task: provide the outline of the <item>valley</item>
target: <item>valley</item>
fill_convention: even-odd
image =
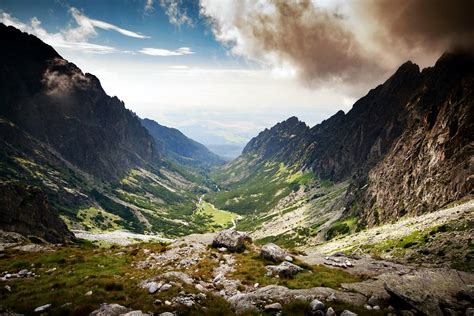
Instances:
[[[360,98],[346,114],[341,110],[312,128],[294,116],[265,129],[249,141],[239,156],[229,162],[177,130],[139,116],[126,108],[124,102],[105,93],[97,76],[84,72],[36,37],[0,23],[0,52],[0,283],[1,315],[46,313],[50,315],[330,315],[472,315],[474,308],[473,244],[474,228],[473,180],[474,81],[474,54],[464,52],[443,54],[433,66],[420,70],[418,65],[407,61],[389,78]]]

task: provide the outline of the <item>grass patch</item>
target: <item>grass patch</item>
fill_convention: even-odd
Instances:
[[[158,314],[162,312],[175,310],[175,308],[162,305],[153,305],[154,299],[171,300],[179,291],[183,290],[187,293],[197,293],[193,286],[184,285],[180,288],[176,287],[172,290],[153,295],[149,294],[147,290],[139,287],[140,281],[158,275],[160,270],[139,269],[133,268],[132,263],[142,260],[148,255],[142,249],[148,249],[156,253],[165,251],[168,246],[158,243],[148,243],[124,247],[114,246],[107,249],[101,249],[96,247],[89,242],[83,242],[78,245],[63,247],[53,253],[27,253],[10,250],[6,251],[0,261],[0,271],[17,272],[22,269],[28,269],[41,276],[34,278],[14,279],[7,282],[11,287],[11,293],[4,289],[0,289],[0,299],[3,307],[28,315],[32,315],[35,308],[45,304],[52,304],[52,308],[47,313],[51,315],[87,315],[99,307],[101,303],[116,303],[134,309]],[[226,315],[231,313],[228,303],[224,299],[208,294],[208,298],[200,306],[191,308],[180,307],[179,310],[185,314],[202,315]],[[209,277],[213,266],[211,261],[203,261],[197,272],[205,278]],[[84,295],[90,291],[94,293],[89,296]],[[56,271],[46,272],[54,267]],[[203,307],[207,308],[207,312],[203,313]]]
[[[292,289],[299,289],[317,287],[321,286],[335,288],[339,288],[341,283],[350,283],[362,281],[361,277],[349,273],[343,270],[331,268],[320,265],[310,266],[296,260],[294,263],[306,269],[299,273],[292,279],[283,279],[265,276],[266,272],[265,266],[275,264],[260,257],[259,254],[253,251],[245,253],[235,254],[237,262],[234,272],[231,274],[233,278],[239,279],[243,284],[250,285],[258,283],[262,286],[274,284],[282,285]]]
[[[195,213],[196,216],[201,216],[205,218],[209,221],[208,225],[211,231],[214,231],[231,226],[237,215],[237,214],[231,212],[217,209],[213,204],[203,201],[198,204]]]
[[[334,238],[343,236],[347,235],[352,232],[356,228],[357,224],[357,218],[353,217],[351,217],[344,220],[339,220],[332,223],[330,227],[326,233],[325,236],[327,240],[330,240]]]

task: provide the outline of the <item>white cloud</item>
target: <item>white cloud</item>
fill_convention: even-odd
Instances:
[[[179,27],[183,25],[193,26],[193,20],[188,16],[186,11],[181,8],[180,3],[182,1],[176,0],[160,0],[160,5],[165,11],[165,13],[168,17],[170,23]]]
[[[154,10],[153,3],[155,1],[151,0],[146,0],[145,10],[144,8],[145,13],[152,12]]]
[[[5,24],[13,26],[25,32],[35,35],[48,44],[56,48],[61,48],[80,51],[90,53],[105,54],[119,51],[115,48],[110,46],[90,43],[90,39],[97,36],[96,28],[115,31],[123,35],[141,39],[148,38],[148,36],[120,28],[112,24],[102,21],[91,19],[75,8],[70,8],[69,12],[74,19],[77,25],[69,27],[62,31],[54,33],[50,33],[42,27],[40,20],[34,17],[27,24],[5,12],[0,12],[0,22]]]
[[[141,39],[150,38],[149,36],[142,35],[142,34],[127,30],[106,22],[98,20],[92,19],[86,16],[80,11],[77,9],[72,7],[69,11],[74,18],[77,23],[79,27],[72,30],[76,31],[80,30],[85,31],[85,35],[96,34],[95,29],[96,28],[115,31],[123,35],[127,36]]]
[[[152,56],[168,57],[169,56],[177,56],[190,55],[195,53],[188,47],[182,47],[175,50],[173,51],[165,49],[157,48],[143,48],[139,51],[140,53]]]

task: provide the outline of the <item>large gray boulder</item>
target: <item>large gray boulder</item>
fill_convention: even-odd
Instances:
[[[212,243],[213,248],[219,248],[223,247],[227,248],[230,252],[242,252],[245,248],[245,242],[251,242],[251,238],[247,234],[237,231],[233,229],[229,229],[221,231],[217,234]]]
[[[290,257],[289,253],[277,245],[273,243],[269,243],[264,245],[261,249],[261,256],[265,259],[275,262],[279,262],[284,261],[288,258]]]
[[[267,272],[268,270],[268,275],[271,276],[278,275],[279,277],[286,278],[291,278],[295,275],[303,270],[302,268],[296,265],[286,261],[276,266],[272,265],[266,266]]]

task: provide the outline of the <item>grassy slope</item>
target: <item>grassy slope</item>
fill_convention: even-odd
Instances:
[[[168,250],[170,246],[157,243],[144,243],[131,246],[115,246],[107,248],[99,248],[89,243],[83,242],[73,246],[64,246],[54,252],[38,253],[25,253],[7,249],[0,261],[0,271],[17,272],[22,269],[27,269],[41,276],[33,278],[13,279],[7,282],[11,288],[11,292],[2,287],[0,291],[0,297],[3,307],[32,316],[34,308],[46,304],[53,304],[48,315],[87,315],[105,302],[121,304],[127,307],[157,314],[167,311],[178,311],[185,315],[233,315],[229,305],[224,299],[207,292],[205,302],[191,308],[153,304],[156,299],[169,300],[177,296],[178,292],[198,293],[193,285],[174,286],[171,290],[151,295],[147,290],[139,287],[141,281],[156,276],[170,268],[138,269],[134,265],[147,257],[150,251],[154,253],[162,253]],[[228,274],[228,278],[240,280],[244,286],[253,287],[254,283],[258,283],[262,286],[273,284],[278,284],[297,289],[324,286],[338,288],[342,282],[346,283],[362,281],[361,278],[339,269],[333,269],[318,265],[310,266],[297,261],[305,270],[293,279],[280,279],[265,276],[265,265],[272,264],[258,255],[258,250],[252,247],[246,252],[236,255],[236,270]],[[178,267],[173,267],[173,271],[184,271],[196,280],[210,281],[213,277],[213,269],[217,267],[222,254],[215,249],[208,248],[199,261],[185,271]],[[346,308],[357,310],[354,306],[341,306],[334,302],[332,306],[339,312]],[[291,310],[295,302],[284,308]],[[294,315],[288,311],[282,315]],[[84,295],[91,290],[93,295]],[[309,306],[307,301],[304,306]]]
[[[198,217],[202,217],[208,221],[208,229],[211,231],[217,231],[222,229],[227,228],[232,225],[237,216],[237,214],[231,212],[218,209],[213,205],[207,202],[203,201],[197,205],[194,215]]]
[[[35,308],[45,304],[53,304],[49,315],[87,315],[105,302],[120,304],[135,309],[157,313],[176,310],[170,306],[153,304],[154,300],[159,299],[163,301],[175,297],[179,291],[184,290],[188,293],[197,293],[193,286],[182,285],[181,290],[176,287],[169,291],[153,295],[148,294],[148,290],[139,287],[140,280],[155,276],[158,271],[135,269],[130,265],[134,262],[144,259],[145,254],[141,249],[145,248],[158,252],[166,250],[166,246],[159,244],[143,244],[134,246],[108,249],[94,247],[88,243],[73,247],[63,247],[59,250],[52,253],[34,253],[8,252],[0,260],[0,271],[7,271],[16,272],[22,269],[30,269],[41,276],[36,278],[15,279],[10,281],[11,293],[2,287],[0,291],[0,300],[3,306],[28,315],[32,315]],[[230,312],[229,305],[222,299],[209,294],[203,306],[208,309],[207,315],[217,315]],[[185,312],[199,315],[204,315],[202,311],[189,309]],[[89,297],[84,294],[90,291],[94,292]],[[52,273],[46,271],[56,268]]]

